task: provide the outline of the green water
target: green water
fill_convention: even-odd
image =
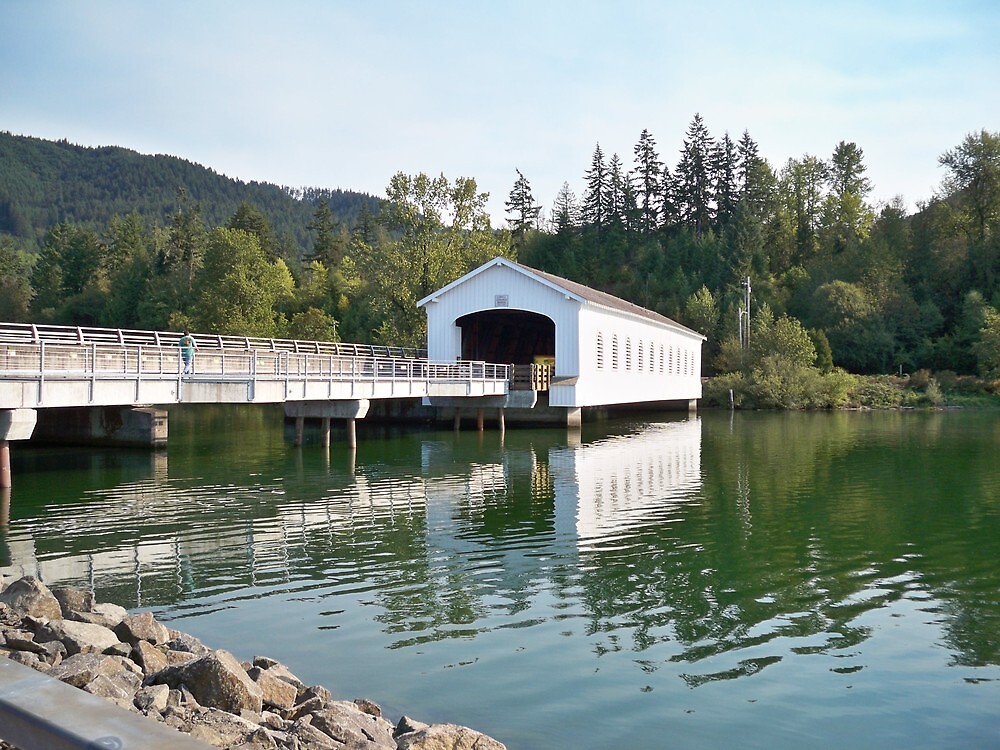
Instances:
[[[328,453],[315,443],[296,450],[286,441],[280,413],[260,407],[202,407],[170,411],[170,449],[162,454],[14,446],[9,524],[0,530],[0,565],[4,574],[38,574],[50,585],[92,587],[100,599],[155,612],[158,617],[244,659],[258,653],[278,658],[307,682],[327,685],[339,698],[370,697],[389,715],[468,724],[499,738],[512,750],[627,748],[1000,748],[1000,415],[979,413],[704,414],[692,420],[659,416],[586,425],[576,439],[564,430],[509,430],[506,435],[361,428],[356,458],[336,443]]]

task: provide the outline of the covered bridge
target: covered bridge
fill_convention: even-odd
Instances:
[[[547,393],[548,406],[570,409],[570,421],[582,408],[623,404],[675,402],[692,407],[701,395],[701,346],[706,337],[664,316],[587,286],[501,258],[495,258],[416,303],[426,311],[428,357],[433,361],[474,360],[517,365],[520,372],[536,366],[532,389]]]

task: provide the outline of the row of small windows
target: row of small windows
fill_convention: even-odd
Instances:
[[[610,363],[606,362],[604,335],[598,332],[596,342],[596,363],[598,369],[658,372],[667,374],[686,375],[696,375],[694,353],[689,349],[661,344],[657,345],[652,342],[646,344],[640,339],[635,347],[633,358],[633,343],[630,337],[624,339],[624,362],[620,355],[619,337],[615,335],[611,336]]]

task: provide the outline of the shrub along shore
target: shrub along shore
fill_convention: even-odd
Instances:
[[[96,602],[90,592],[67,589],[49,589],[38,579],[28,575],[0,589],[0,654],[153,720],[159,721],[214,747],[241,750],[505,750],[505,745],[473,729],[453,724],[426,724],[404,716],[394,724],[383,717],[379,705],[367,699],[336,700],[325,686],[307,686],[282,664],[263,655],[242,663],[228,651],[211,649],[194,637],[166,627],[148,612],[131,615],[118,605]],[[13,748],[0,735],[0,749]]]
[[[794,367],[785,362],[779,367],[758,366],[747,372],[733,372],[705,379],[702,406],[744,409],[822,409],[955,408],[959,407],[990,408],[1000,407],[1000,381],[960,375],[947,371],[932,373],[926,370],[900,375],[854,375],[835,368],[823,373],[815,367]]]

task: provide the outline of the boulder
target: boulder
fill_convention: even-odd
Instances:
[[[54,641],[59,641],[64,644],[69,655],[80,653],[102,653],[108,649],[121,643],[113,631],[103,626],[89,623],[59,619],[51,621],[41,626],[36,634],[35,640],[39,642]]]
[[[99,675],[113,676],[121,672],[123,668],[120,658],[91,653],[85,654],[79,653],[65,659],[58,665],[49,670],[48,675],[81,689]]]
[[[248,675],[261,689],[264,706],[287,710],[294,706],[299,692],[294,685],[271,673],[271,670],[255,666],[248,670]]]
[[[133,648],[131,652],[131,657],[134,662],[140,666],[146,675],[150,675],[160,671],[169,665],[166,655],[157,647],[145,641],[139,641]]]
[[[154,712],[161,712],[166,709],[170,692],[170,688],[164,684],[143,687],[136,691],[133,701],[136,708],[145,713]]]
[[[74,612],[89,612],[94,605],[95,600],[93,592],[86,592],[75,589],[63,588],[56,588],[51,591],[58,601],[64,618],[71,619]]]
[[[165,626],[155,620],[151,612],[145,612],[134,615],[126,615],[114,629],[117,636],[124,642],[134,645],[140,641],[145,641],[155,645],[167,643],[170,639],[169,631]]]
[[[364,712],[351,701],[332,701],[324,708],[312,714],[311,725],[336,740],[350,747],[355,746],[396,750],[397,744],[393,737],[393,725],[387,721]]]
[[[117,627],[127,615],[127,610],[120,606],[108,603],[101,603],[93,605],[92,609],[87,611],[71,611],[67,617],[69,619],[101,625],[113,629]]]
[[[149,678],[152,684],[167,684],[171,687],[186,686],[199,704],[203,706],[217,708],[237,715],[244,709],[260,714],[263,704],[263,695],[259,686],[253,682],[233,655],[224,650],[219,650],[180,665],[167,667]]]
[[[506,750],[505,745],[490,737],[470,728],[453,724],[433,724],[425,728],[411,733],[398,736],[396,740],[398,750]]]
[[[212,650],[207,647],[198,639],[191,635],[168,629],[169,639],[165,645],[170,650],[191,653],[198,655],[203,655],[207,654]]]
[[[6,604],[13,610],[23,615],[49,619],[59,619],[63,616],[59,602],[45,584],[33,576],[26,576],[9,584],[0,595],[0,601]]]
[[[303,695],[307,688],[307,686],[283,664],[271,658],[259,656],[255,656],[253,660],[253,666],[267,671],[271,675],[279,678],[293,685],[297,689],[299,696]]]
[[[97,676],[83,687],[83,690],[97,696],[102,697],[122,707],[130,710],[134,709],[134,697],[141,684],[137,679],[133,681],[128,678],[132,676],[130,672],[122,672],[112,676],[101,674]]]

